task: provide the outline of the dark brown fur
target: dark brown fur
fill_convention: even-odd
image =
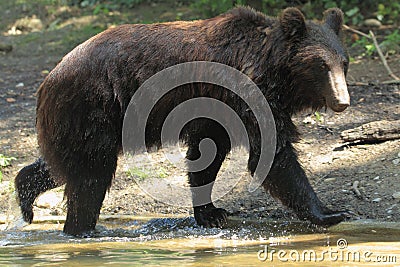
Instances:
[[[25,221],[32,221],[32,202],[38,194],[66,182],[68,213],[64,231],[70,234],[80,234],[94,229],[105,194],[110,185],[115,172],[118,154],[121,150],[121,136],[123,117],[131,98],[140,85],[155,73],[178,63],[194,61],[213,61],[232,66],[250,77],[258,86],[270,104],[276,122],[277,136],[276,157],[270,173],[263,184],[266,190],[296,212],[303,219],[308,219],[317,224],[328,225],[338,223],[346,217],[346,213],[330,211],[320,202],[311,187],[303,170],[299,164],[292,143],[298,140],[299,136],[290,115],[308,108],[317,109],[327,105],[336,110],[341,110],[347,106],[332,96],[338,95],[326,71],[347,72],[347,56],[338,36],[342,23],[342,12],[336,8],[327,11],[324,25],[305,20],[301,12],[293,8],[286,9],[279,18],[271,18],[247,8],[237,8],[225,14],[207,20],[141,25],[123,25],[107,30],[88,40],[66,55],[40,86],[38,93],[37,118],[38,141],[43,158],[20,172],[15,181]],[[178,104],[193,97],[207,96],[222,100],[233,108],[245,123],[250,136],[249,170],[253,173],[258,162],[260,140],[257,123],[246,105],[235,95],[229,91],[204,84],[194,84],[178,88],[165,96],[151,114],[146,134],[148,146],[159,145],[159,130],[166,115]],[[212,138],[217,145],[218,155],[212,164],[204,171],[188,174],[191,186],[203,185],[213,181],[231,146],[224,128],[207,119],[199,119],[188,125],[182,137],[189,144],[188,159],[199,158],[198,144],[202,138]],[[209,204],[195,207],[195,217],[198,223],[205,226],[222,226],[226,219],[225,210],[214,208],[209,194],[205,196],[192,196],[209,199]],[[48,172],[48,168],[54,180],[30,197],[26,197],[26,184],[31,180],[44,183],[45,176],[31,170],[40,166]]]

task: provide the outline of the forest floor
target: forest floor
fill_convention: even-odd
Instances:
[[[340,137],[342,131],[373,121],[400,119],[400,86],[395,84],[390,85],[381,83],[390,79],[379,58],[366,57],[358,58],[350,49],[350,54],[354,59],[350,66],[348,77],[351,106],[343,112],[321,111],[321,118],[305,113],[297,115],[294,119],[303,139],[296,145],[301,162],[306,170],[311,183],[321,200],[331,208],[339,210],[348,209],[360,217],[385,221],[400,221],[400,140],[389,141],[373,144],[348,145],[343,143]],[[52,19],[37,12],[38,18],[47,17],[41,20],[44,28],[24,31],[23,27],[21,34],[14,34],[19,29],[15,25],[17,17],[14,13],[26,11],[5,7],[0,37],[0,43],[12,45],[13,51],[0,53],[0,154],[15,157],[11,165],[2,169],[4,175],[0,184],[0,214],[6,214],[15,200],[13,192],[13,179],[20,169],[33,161],[39,156],[37,146],[35,124],[36,90],[47,74],[73,46],[84,40],[89,36],[109,26],[107,18],[96,16],[80,16],[75,9],[54,11]],[[192,214],[192,208],[172,206],[156,199],[142,190],[134,180],[140,179],[140,183],[152,182],[156,179],[185,179],[185,173],[165,162],[161,162],[153,168],[127,171],[120,163],[113,184],[105,199],[102,210],[102,214],[188,214]],[[238,162],[233,162],[232,176],[239,177],[237,185],[223,197],[216,201],[216,206],[224,208],[236,215],[255,219],[261,217],[287,220],[296,219],[295,215],[277,202],[261,188],[251,193],[246,188],[249,177],[242,169],[247,163],[247,153],[235,151],[231,153],[239,153]],[[57,188],[46,194],[48,198],[41,198],[34,208],[36,215],[64,215],[63,188]],[[165,20],[173,20],[178,16],[185,18],[186,9],[182,7],[172,9],[152,7],[137,8],[133,12],[139,17],[148,11],[148,16]],[[388,62],[397,76],[400,76],[400,55],[393,55],[388,58]],[[355,181],[362,196],[357,196],[352,188]],[[168,192],[159,192],[160,195],[168,195]],[[112,14],[108,16],[120,16],[120,14]],[[49,30],[58,22],[54,30]],[[363,85],[354,85],[361,81]]]

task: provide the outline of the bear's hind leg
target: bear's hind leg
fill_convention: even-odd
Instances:
[[[89,114],[86,118],[87,119],[75,133],[73,136],[78,139],[71,146],[64,148],[68,150],[66,153],[68,155],[66,167],[64,170],[66,177],[66,183],[65,194],[67,198],[67,216],[63,231],[68,234],[81,236],[87,234],[95,228],[106,192],[110,188],[112,180],[115,174],[120,143],[120,131],[110,118],[104,112],[97,110]],[[79,150],[76,149],[79,145]]]
[[[83,178],[79,184],[67,184],[65,193],[68,199],[67,204],[68,209],[66,221],[64,227],[64,232],[72,235],[83,236],[90,233],[90,231],[94,230],[99,216],[101,207],[106,193],[111,184],[113,173],[109,173],[106,177],[106,175],[98,176],[98,180],[93,178],[87,179]]]
[[[300,219],[309,219],[312,223],[323,226],[328,226],[336,224],[342,221],[350,216],[350,213],[346,211],[333,211],[327,208],[319,199],[311,186],[305,173],[298,161],[297,156],[292,146],[289,143],[287,146],[283,147],[275,157],[274,162],[269,174],[263,184],[264,188],[271,193],[272,196],[278,199],[286,206],[294,210]]]
[[[15,179],[15,187],[17,195],[17,200],[20,206],[24,221],[32,224],[33,216],[33,204],[35,200],[40,194],[64,184],[63,181],[55,180],[51,177],[48,169],[45,162],[41,157],[33,163],[21,169],[17,175]]]

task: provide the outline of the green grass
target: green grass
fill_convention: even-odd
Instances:
[[[3,177],[2,169],[11,165],[11,161],[16,160],[16,158],[14,157],[9,157],[2,154],[0,154],[0,182],[2,181]]]
[[[161,167],[155,170],[153,169],[149,169],[142,167],[135,167],[128,169],[126,172],[127,175],[133,177],[140,179],[138,180],[143,180],[149,178],[165,178],[169,176],[169,173],[165,168]]]

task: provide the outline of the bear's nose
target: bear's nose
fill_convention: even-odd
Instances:
[[[345,110],[350,104],[349,102],[340,102],[336,103],[335,105],[333,105],[332,109],[336,112],[341,112]]]

